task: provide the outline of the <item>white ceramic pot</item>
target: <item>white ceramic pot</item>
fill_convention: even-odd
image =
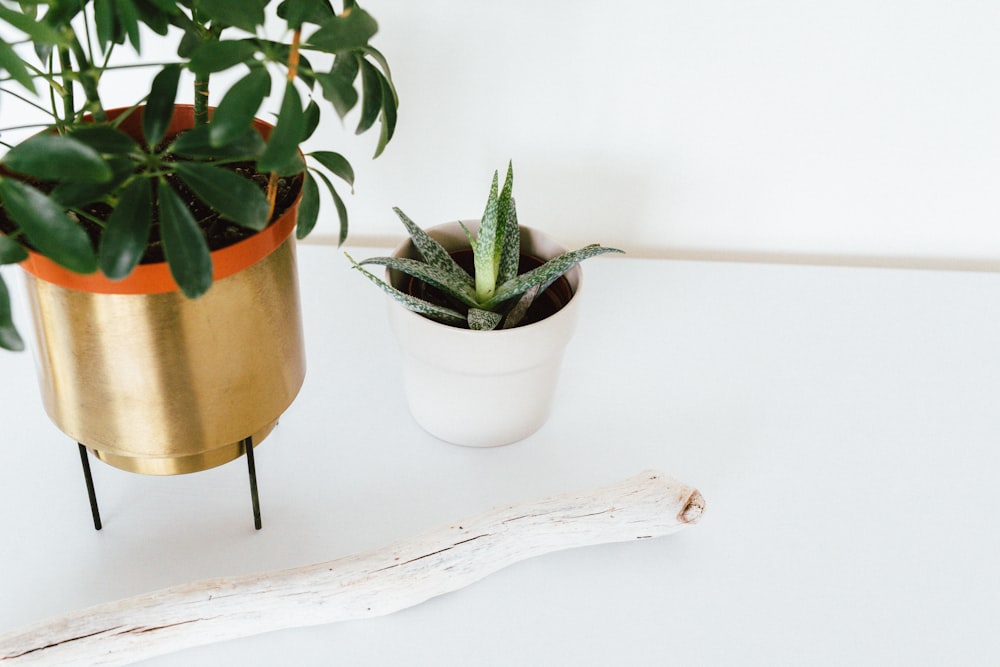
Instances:
[[[448,326],[416,314],[389,298],[389,321],[402,350],[404,383],[410,409],[415,419],[426,431],[445,441],[465,446],[488,447],[509,444],[525,438],[542,426],[549,414],[560,371],[563,352],[575,328],[581,282],[581,271],[578,264],[565,274],[573,295],[567,304],[556,313],[536,323],[504,330],[475,331]],[[538,231],[521,227],[521,252],[547,261],[566,250]],[[428,229],[428,233],[450,251],[468,248],[468,240],[456,221]],[[418,252],[409,239],[394,252],[395,257],[420,257]],[[388,271],[388,280],[398,289],[405,290],[409,277],[396,271]],[[475,232],[479,223],[466,222],[466,226]]]

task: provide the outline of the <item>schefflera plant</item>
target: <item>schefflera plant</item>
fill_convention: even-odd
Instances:
[[[520,235],[513,193],[513,163],[508,168],[502,191],[499,187],[498,171],[494,173],[489,195],[477,236],[462,224],[474,255],[474,274],[470,274],[456,262],[446,249],[397,208],[393,209],[402,221],[422,258],[375,257],[358,262],[347,254],[354,267],[406,308],[445,324],[479,330],[507,329],[519,325],[535,299],[569,269],[588,258],[607,253],[623,253],[618,249],[594,244],[562,254],[523,274],[518,274],[520,259]],[[454,308],[435,304],[397,289],[364,268],[363,265],[381,265],[414,277],[442,291],[453,302]]]

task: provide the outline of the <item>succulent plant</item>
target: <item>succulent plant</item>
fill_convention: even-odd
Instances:
[[[474,276],[463,269],[447,251],[399,209],[394,208],[423,259],[376,257],[357,262],[348,255],[355,268],[408,309],[446,324],[480,330],[515,327],[521,322],[536,297],[573,266],[590,257],[608,253],[622,253],[617,249],[593,244],[577,250],[564,253],[525,273],[518,274],[520,255],[520,237],[513,193],[513,166],[509,164],[502,191],[498,186],[498,172],[494,173],[491,188],[477,236],[462,224],[474,254]],[[454,307],[435,304],[397,289],[365,269],[362,265],[381,265],[414,277],[446,294]]]

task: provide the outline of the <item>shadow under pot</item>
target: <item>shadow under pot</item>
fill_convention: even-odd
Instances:
[[[545,422],[551,410],[561,368],[563,354],[576,326],[582,272],[577,264],[538,297],[523,325],[507,329],[479,331],[445,325],[413,312],[387,296],[389,322],[402,352],[404,387],[410,411],[419,425],[433,436],[454,444],[478,447],[500,446],[522,440],[538,430]],[[522,271],[560,255],[566,250],[540,231],[521,226],[520,231]],[[432,227],[426,231],[462,264],[470,260],[468,239],[458,222]],[[387,270],[388,282],[401,291],[433,290],[399,271]],[[394,257],[420,258],[418,251],[409,239],[394,251]],[[466,226],[475,234],[479,222],[467,221]]]

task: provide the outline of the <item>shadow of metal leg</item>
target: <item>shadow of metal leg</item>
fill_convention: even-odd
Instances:
[[[243,443],[248,465],[255,529],[260,530],[262,526],[255,465],[253,442],[252,436],[243,440]]]
[[[86,448],[82,443],[78,443],[79,450],[86,483],[87,490],[95,529],[102,530],[102,524],[93,481],[88,452]]]

